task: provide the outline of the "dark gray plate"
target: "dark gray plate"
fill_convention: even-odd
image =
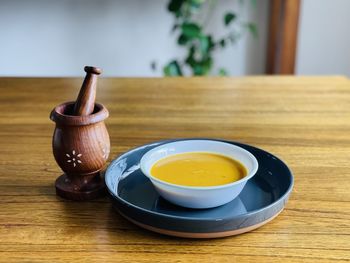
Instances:
[[[283,210],[293,186],[293,177],[288,167],[281,160],[269,153],[251,146],[235,142],[216,140],[240,146],[253,154],[259,162],[259,168],[255,176],[247,182],[246,186],[237,198],[225,205],[215,208],[198,210],[185,208],[174,205],[160,197],[147,177],[145,177],[139,168],[139,162],[144,153],[155,147],[175,140],[157,142],[139,147],[123,154],[109,165],[105,175],[106,184],[115,207],[127,219],[140,226],[159,233],[183,237],[204,238],[220,237],[238,234],[252,230],[266,223],[275,217]]]

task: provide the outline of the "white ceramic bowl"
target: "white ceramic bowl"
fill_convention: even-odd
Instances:
[[[141,159],[140,166],[143,173],[149,178],[160,195],[167,200],[173,203],[184,207],[202,209],[216,207],[228,203],[239,195],[246,183],[256,172],[258,168],[258,163],[255,157],[248,151],[240,147],[231,144],[213,140],[183,140],[164,144],[154,148],[146,153]],[[218,186],[208,187],[199,187],[183,186],[169,183],[153,177],[150,171],[155,162],[165,157],[186,152],[207,152],[220,154],[239,161],[247,168],[247,175],[243,178],[232,183]]]

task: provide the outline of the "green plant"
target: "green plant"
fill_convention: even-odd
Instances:
[[[175,21],[172,29],[172,33],[177,34],[177,43],[188,51],[185,58],[179,59],[173,59],[163,67],[164,76],[181,76],[186,75],[185,71],[189,72],[193,75],[200,76],[214,74],[213,69],[214,60],[213,53],[225,48],[229,45],[235,44],[242,36],[246,31],[250,32],[255,38],[257,35],[257,29],[255,24],[250,22],[242,22],[236,12],[231,11],[223,14],[223,25],[229,29],[227,34],[216,39],[212,34],[206,32],[205,28],[210,18],[211,14],[217,3],[215,0],[169,0],[168,9],[175,17]],[[227,75],[227,70],[221,67],[216,74],[221,75]],[[206,10],[205,20],[200,19],[200,15]],[[244,2],[241,0],[241,4]]]

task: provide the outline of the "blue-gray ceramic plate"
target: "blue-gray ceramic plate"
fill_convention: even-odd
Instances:
[[[216,140],[237,145],[251,152],[258,160],[259,168],[255,176],[249,180],[240,195],[229,203],[219,207],[199,210],[180,207],[172,204],[160,197],[149,180],[140,170],[140,160],[145,153],[155,147],[175,140],[167,140],[149,144],[130,150],[113,161],[109,166],[105,174],[105,181],[115,207],[120,214],[132,222],[146,229],[160,233],[175,236],[193,238],[208,238],[221,237],[239,234],[255,229],[265,224],[277,216],[283,209],[287,201],[293,186],[293,177],[287,165],[275,156],[263,150],[247,145],[235,142]]]

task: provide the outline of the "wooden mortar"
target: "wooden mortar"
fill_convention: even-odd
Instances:
[[[109,115],[108,110],[101,104],[95,103],[96,91],[97,77],[101,72],[100,68],[90,67],[85,67],[86,76],[78,96],[76,102],[67,102],[59,105],[52,110],[50,117],[56,124],[52,143],[54,156],[57,163],[64,172],[64,174],[58,177],[55,183],[56,190],[56,194],[64,198],[74,200],[87,200],[95,198],[105,193],[105,184],[99,173],[104,166],[109,155],[110,149],[110,139],[104,121]]]

